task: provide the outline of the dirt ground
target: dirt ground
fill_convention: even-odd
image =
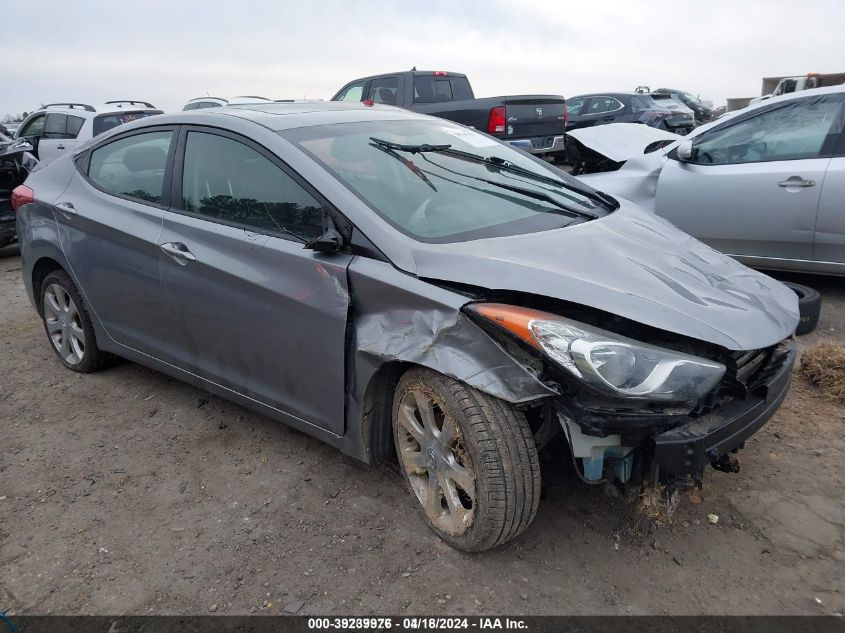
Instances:
[[[824,400],[799,374],[784,408],[747,446],[739,476],[708,471],[700,504],[684,499],[670,526],[658,527],[634,514],[626,501],[579,482],[568,463],[543,463],[547,490],[534,523],[524,535],[503,547],[481,555],[464,555],[441,543],[425,526],[397,474],[389,467],[368,468],[309,437],[128,361],[99,374],[78,375],[61,368],[50,349],[39,319],[25,298],[17,250],[0,251],[0,423],[0,608],[23,614],[274,613],[299,610],[300,614],[356,613],[671,614],[827,614],[845,610],[845,407]],[[838,280],[802,279],[824,292],[822,325],[800,344],[823,339],[845,341],[845,284]],[[718,525],[707,522],[710,512],[719,516]]]

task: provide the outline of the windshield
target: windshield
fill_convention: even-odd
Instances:
[[[424,242],[455,242],[556,229],[608,214],[613,203],[564,173],[474,130],[437,120],[397,120],[337,124],[285,130],[280,135],[298,146],[329,171],[389,223],[407,235]]]

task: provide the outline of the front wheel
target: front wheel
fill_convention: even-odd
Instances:
[[[507,403],[478,391],[460,382],[427,369],[410,369],[400,380],[394,396],[393,423],[395,446],[401,469],[411,492],[418,502],[428,525],[442,539],[458,549],[470,552],[484,551],[512,539],[527,528],[535,516],[540,496],[540,468],[532,432],[523,414]]]

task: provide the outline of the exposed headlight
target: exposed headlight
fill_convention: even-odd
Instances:
[[[703,397],[717,385],[725,373],[725,366],[716,362],[646,344],[548,313],[502,304],[472,304],[468,309],[502,327],[544,353],[553,361],[574,376],[601,391],[619,397],[675,402],[689,402]]]

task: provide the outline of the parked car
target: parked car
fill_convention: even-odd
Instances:
[[[192,99],[181,109],[188,112],[189,110],[222,107],[229,105],[240,105],[252,103],[269,102],[274,101],[268,98],[259,96],[238,96],[230,98],[226,98],[206,96]]]
[[[398,106],[410,110],[447,119],[481,131],[516,145],[525,151],[552,159],[564,157],[564,136],[566,120],[565,98],[558,95],[528,95],[476,98],[466,75],[452,72],[411,70],[372,76],[354,80],[345,85],[331,100],[336,101],[360,102]]]
[[[13,209],[14,197],[12,192],[17,186],[23,183],[37,162],[31,154],[32,146],[25,140],[15,140],[3,134],[0,134],[0,248],[3,248],[17,241],[16,222],[16,217]]]
[[[665,88],[659,88],[651,93],[655,95],[662,94],[667,94],[680,101],[694,112],[696,122],[700,124],[705,123],[711,120],[713,111],[712,104],[704,101],[697,96],[687,91]]]
[[[649,94],[617,93],[607,93],[580,95],[568,98],[566,106],[568,115],[567,131],[584,127],[622,122],[633,123],[640,123],[653,127],[667,130],[677,134],[685,134],[691,131],[695,124],[693,115],[688,112],[670,108],[654,100]]]
[[[40,161],[48,162],[92,138],[106,131],[130,121],[162,113],[151,104],[144,101],[114,100],[97,107],[88,104],[74,103],[54,103],[48,104],[33,112],[21,123],[15,137],[28,139],[33,145],[34,153]]]
[[[16,191],[24,286],[47,331],[47,341],[64,367],[86,374],[124,356],[273,417],[371,464],[396,456],[411,493],[431,528],[448,543],[466,551],[482,551],[519,535],[533,520],[540,497],[539,452],[556,436],[567,439],[580,475],[587,481],[635,481],[644,474],[671,487],[701,476],[707,464],[735,471],[734,453],[776,412],[788,390],[794,357],[791,336],[798,322],[797,297],[782,284],[708,248],[656,216],[588,187],[545,162],[465,126],[396,108],[334,102],[322,104],[262,104],[173,113],[128,124],[35,172]]]
[[[622,196],[655,211],[686,232],[756,268],[845,275],[845,216],[841,202],[845,197],[845,135],[843,131],[845,85],[786,94],[726,115],[660,150],[644,156],[645,140],[618,171],[581,176],[583,181],[611,194]],[[588,129],[577,137],[583,145],[594,145]],[[619,145],[629,146],[626,133],[619,131]],[[606,146],[607,138],[596,139]]]
[[[695,112],[683,103],[678,96],[667,93],[653,93],[649,95],[659,105],[664,108],[678,112],[683,112],[691,116],[695,119]]]

